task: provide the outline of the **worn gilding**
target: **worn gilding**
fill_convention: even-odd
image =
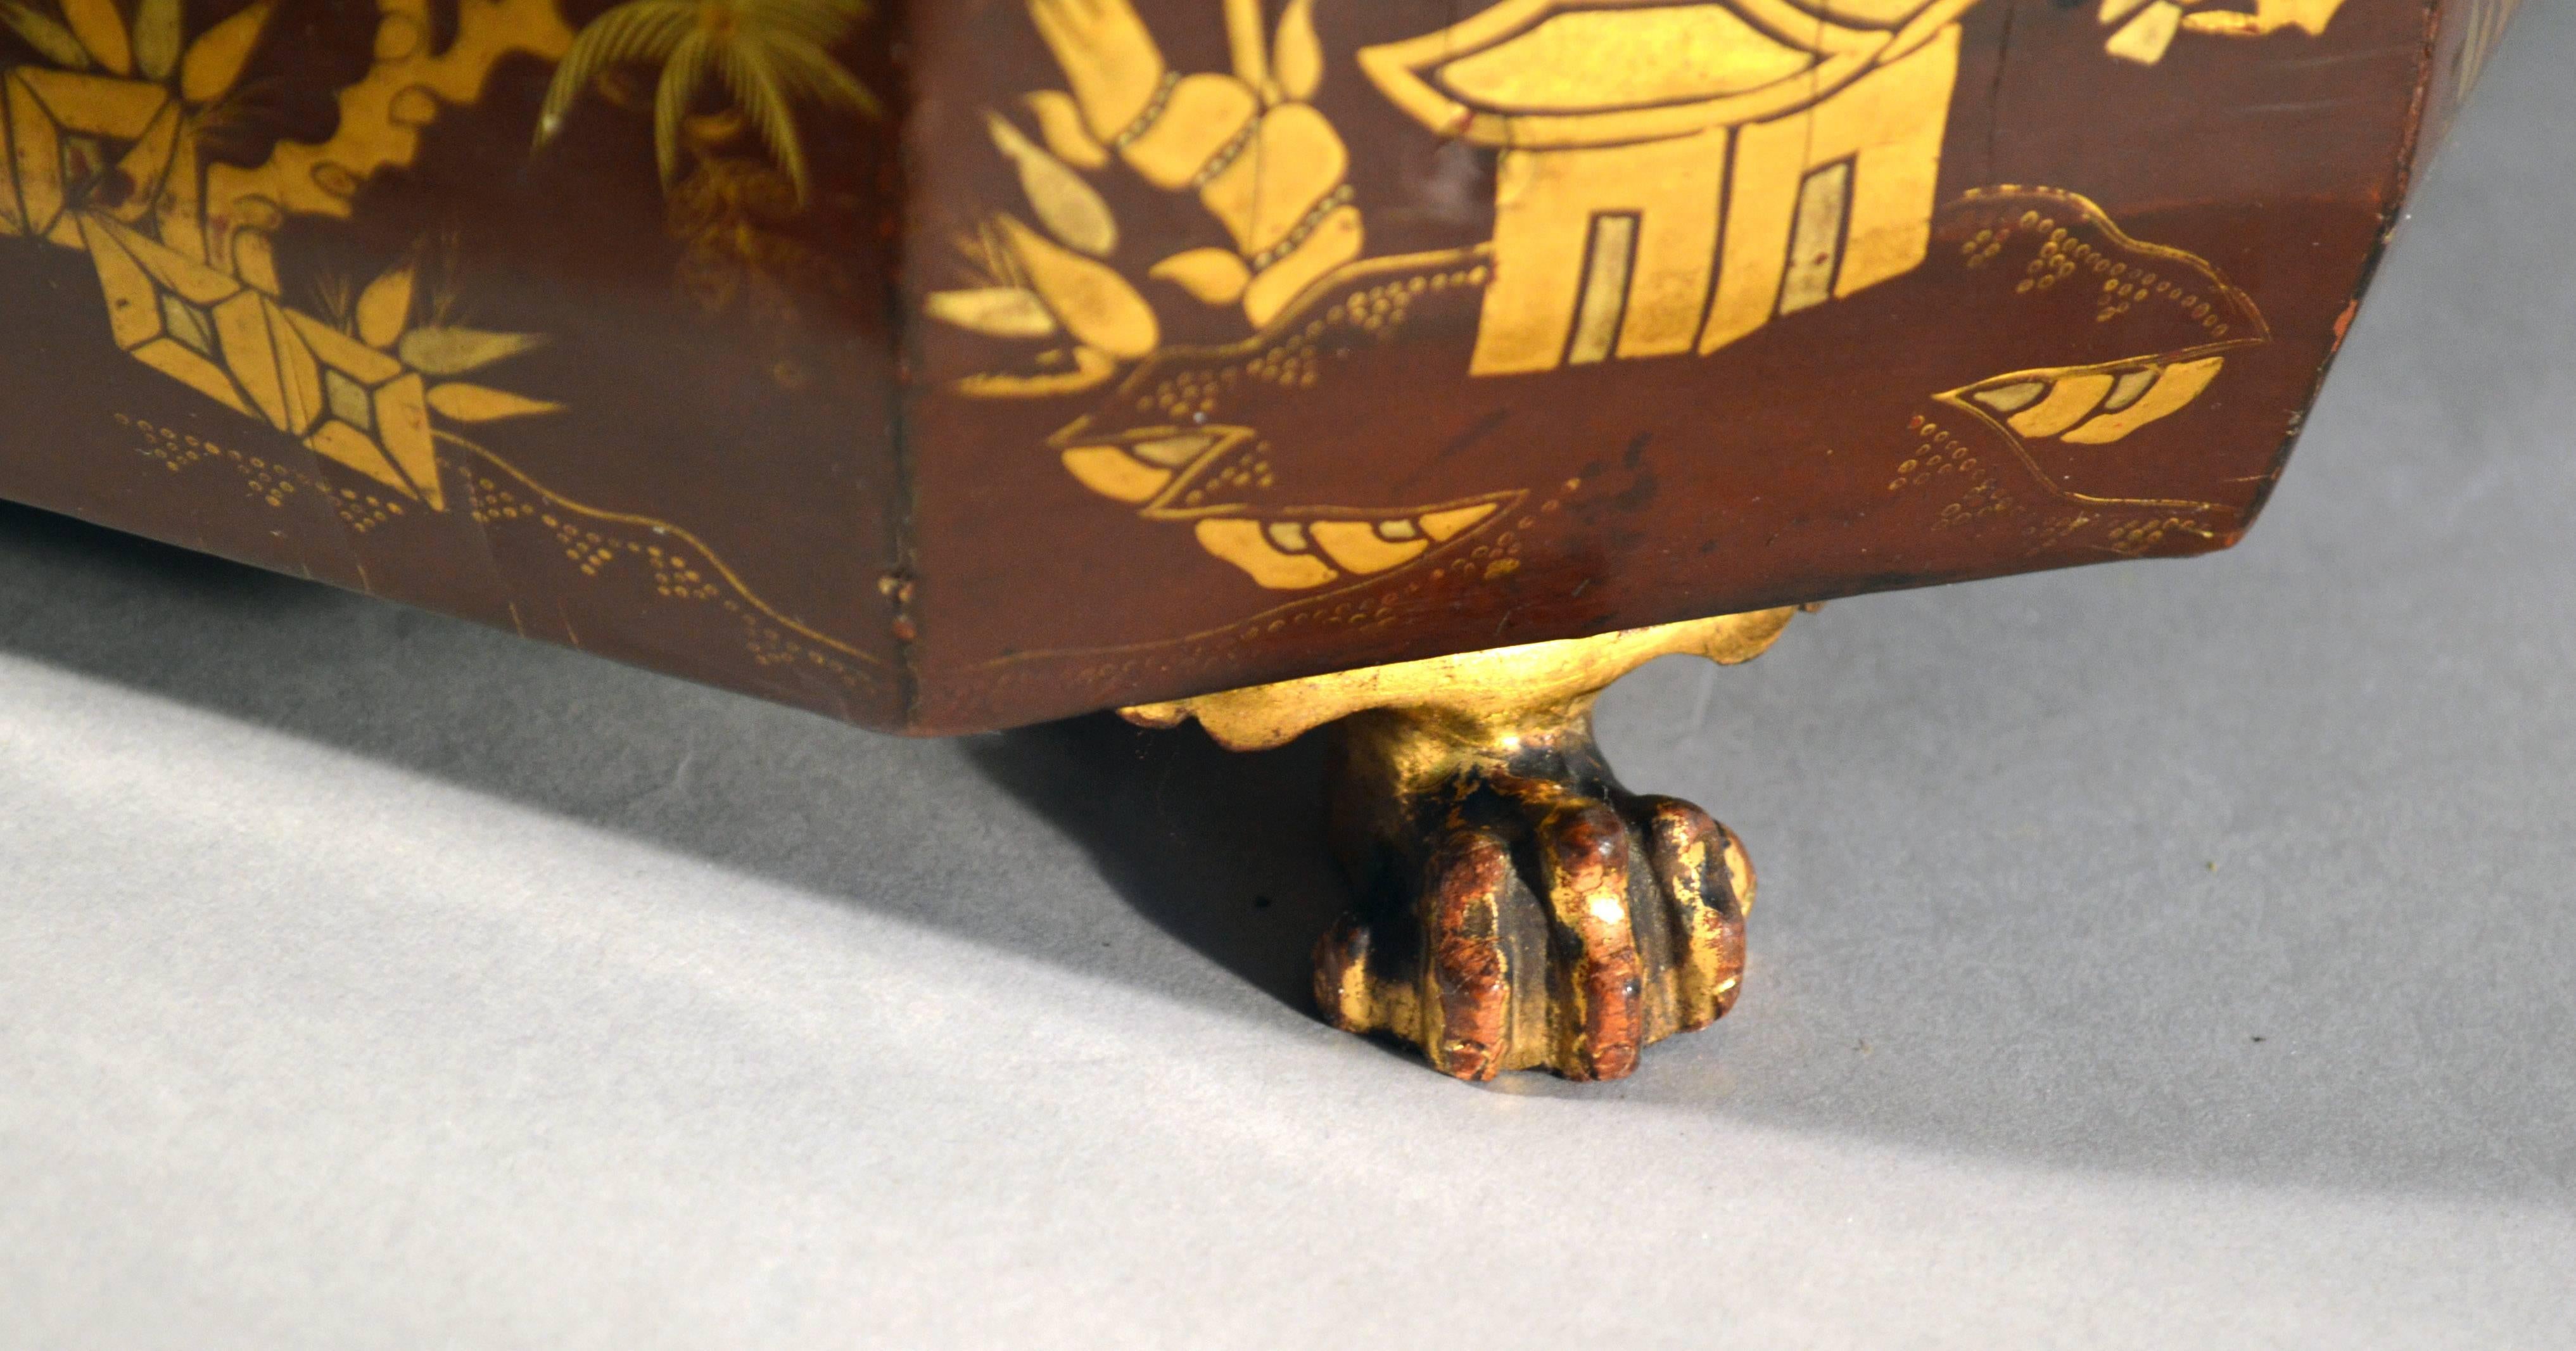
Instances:
[[[1775,609],[1353,671],[1124,710],[1131,721],[1168,728],[1195,716],[1222,745],[1245,750],[1276,746],[1337,719],[1331,778],[1333,835],[1358,904],[1317,947],[1314,992],[1325,1017],[1350,1032],[1386,1032],[1420,1046],[1435,1067],[1460,1078],[1483,1079],[1505,1069],[1547,1068],[1579,1080],[1630,1074],[1644,1045],[1722,1017],[1739,992],[1754,877],[1740,840],[1692,804],[1625,791],[1593,741],[1591,708],[1601,691],[1626,672],[1663,655],[1692,654],[1729,664],[1751,660],[1776,641],[1795,611]]]

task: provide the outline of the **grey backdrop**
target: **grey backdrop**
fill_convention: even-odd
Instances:
[[[1750,668],[1649,667],[1605,703],[1606,738],[1631,782],[1703,801],[1750,839],[1765,880],[1746,999],[1720,1029],[1659,1047],[1629,1083],[1457,1085],[1314,1021],[1302,997],[1304,949],[1339,901],[1318,853],[1314,747],[1246,759],[1098,720],[952,743],[895,742],[488,632],[13,510],[0,514],[0,1343],[11,1347],[1336,1346],[2569,1346],[2576,1313],[2576,913],[2569,904],[2576,763],[2576,270],[2576,6],[2529,5],[2393,256],[2270,516],[2238,552],[1837,603]]]

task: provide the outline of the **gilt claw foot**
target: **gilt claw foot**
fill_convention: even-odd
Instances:
[[[1397,712],[1355,717],[1345,731],[1334,780],[1336,829],[1360,902],[1318,945],[1317,1000],[1328,1020],[1350,1032],[1386,1032],[1420,1046],[1435,1068],[1465,1080],[1485,1080],[1505,1069],[1546,1068],[1573,1080],[1616,1079],[1634,1071],[1642,1047],[1673,1033],[1702,1028],[1731,1009],[1740,987],[1754,876],[1739,839],[1698,807],[1673,798],[1629,794],[1616,783],[1591,740],[1588,714],[1486,744],[1458,739]]]
[[[1136,723],[1167,728],[1195,716],[1220,743],[1239,750],[1274,747],[1327,722],[1335,726],[1329,795],[1335,846],[1356,889],[1356,907],[1317,946],[1315,995],[1326,1018],[1347,1031],[1387,1033],[1420,1046],[1436,1069],[1480,1081],[1504,1070],[1545,1068],[1575,1080],[1606,1080],[1630,1075],[1644,1045],[1721,1018],[1737,999],[1755,878],[1738,838],[1689,802],[1628,793],[1614,778],[1592,735],[1591,707],[1601,691],[1627,671],[1662,655],[1695,654],[1728,666],[1753,659],[1776,640],[1795,612],[1786,607],[1355,670],[1123,710]]]

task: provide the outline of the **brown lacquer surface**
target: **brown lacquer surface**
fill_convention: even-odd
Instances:
[[[859,90],[892,87],[882,27],[840,0],[664,5],[579,0],[283,0],[244,7],[227,0],[12,0],[0,36],[8,167],[0,186],[0,493],[216,553],[405,600],[874,724],[900,717],[895,644],[877,582],[890,562],[901,489],[892,458],[891,276],[899,195],[886,122],[827,92],[791,94],[789,121],[767,136],[723,71],[780,23],[832,42],[824,60]],[[565,64],[604,33],[634,60]],[[767,56],[767,85],[794,84],[802,65]],[[659,68],[700,77],[673,93]],[[545,136],[550,85],[564,85]]]
[[[2252,523],[2345,326],[2424,142],[2447,121],[2509,17],[2510,0],[1668,0],[943,0],[869,9],[851,0],[275,0],[9,0],[0,79],[0,493],[162,538],[465,615],[873,725],[962,731],[1357,666],[1945,580],[2226,546]]]

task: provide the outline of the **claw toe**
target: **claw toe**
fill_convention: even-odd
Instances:
[[[1552,808],[1539,826],[1540,853],[1560,963],[1564,966],[1572,1014],[1559,1029],[1559,1067],[1574,1078],[1599,1079],[1622,1077],[1633,1070],[1643,1039],[1642,974],[1629,907],[1631,848],[1628,829],[1614,808],[1599,799],[1570,799]]]
[[[1491,831],[1471,830],[1454,837],[1433,862],[1429,904],[1426,908],[1429,991],[1423,1006],[1437,1024],[1426,1028],[1422,1040],[1437,1067],[1462,1079],[1489,1080],[1499,1068],[1510,1026],[1510,970],[1503,943],[1501,909],[1512,874],[1509,847]]]
[[[1675,1022],[1681,1029],[1698,1029],[1724,1014],[1734,1004],[1744,959],[1744,900],[1750,894],[1751,874],[1739,840],[1695,805],[1670,798],[1642,798],[1651,867],[1666,908],[1673,944]]]

